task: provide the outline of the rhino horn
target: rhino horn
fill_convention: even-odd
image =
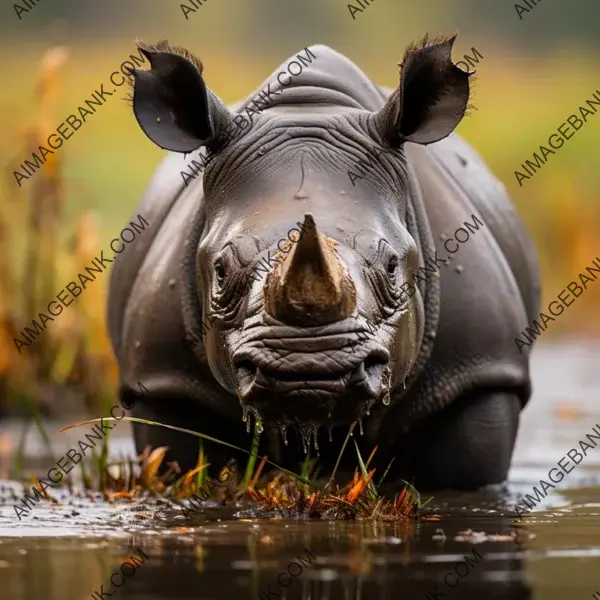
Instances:
[[[356,289],[352,280],[337,254],[337,242],[319,233],[312,214],[306,214],[299,240],[293,245],[291,250],[269,275],[265,288],[265,309],[268,314],[286,324],[301,326],[323,325],[347,318],[354,312],[356,305]]]

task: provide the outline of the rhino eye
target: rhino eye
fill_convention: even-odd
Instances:
[[[219,263],[218,262],[215,266],[215,273],[218,283],[222,283],[225,278],[226,274],[226,273],[225,269],[223,265]]]
[[[394,277],[396,274],[397,269],[398,265],[398,259],[396,256],[392,256],[389,261],[387,267],[387,272],[390,277]]]

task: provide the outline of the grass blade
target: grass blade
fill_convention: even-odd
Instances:
[[[310,472],[311,468],[311,448],[309,447],[301,469],[301,476],[306,478],[309,479]]]
[[[378,492],[384,481],[391,467],[391,466],[395,459],[395,457],[393,457],[387,467],[381,478],[377,487]]]
[[[352,434],[354,428],[357,422],[353,422],[350,427],[341,449],[337,460],[328,482],[325,487],[326,490],[332,482],[334,478],[342,456],[348,441],[348,440]]]
[[[376,501],[377,499],[377,491],[370,477],[366,466],[363,461],[358,445],[355,439],[353,439],[357,455],[360,468],[364,479],[368,481],[367,488],[367,492],[369,495],[371,500]]]
[[[31,418],[35,424],[39,431],[41,436],[47,447],[49,455],[53,463],[56,462],[52,446],[51,440],[47,433],[45,429],[37,408],[32,400],[29,396],[25,395],[24,397],[24,402],[27,406],[29,410]]]
[[[205,469],[198,469],[196,480],[198,490],[201,490],[203,488],[205,477]],[[199,456],[197,466],[198,467],[205,464],[205,460],[203,444],[203,440],[201,438],[199,441]]]
[[[243,480],[244,487],[247,487],[252,478],[252,476],[255,470],[258,453],[260,437],[259,422],[257,419],[254,426],[254,432],[251,446],[251,450]]]
[[[32,422],[30,417],[24,424],[23,429],[15,457],[15,462],[16,478],[18,479],[22,477],[24,465],[24,457],[27,434],[31,426]]]

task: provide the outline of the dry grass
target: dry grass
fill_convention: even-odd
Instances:
[[[392,500],[382,499],[374,488],[370,488],[375,469],[366,476],[357,470],[351,482],[330,492],[317,482],[310,481],[300,476],[281,471],[266,475],[261,474],[267,461],[266,457],[260,462],[250,482],[246,484],[239,476],[239,470],[234,463],[222,467],[218,478],[209,481],[205,472],[208,465],[201,456],[198,466],[182,475],[177,463],[170,463],[162,474],[158,474],[167,449],[163,447],[146,451],[134,460],[107,463],[102,478],[104,499],[109,502],[125,500],[136,501],[155,496],[176,501],[183,501],[209,489],[210,499],[224,506],[248,507],[254,504],[263,518],[372,520],[391,521],[410,520],[418,517],[419,496],[412,486],[407,486]],[[98,480],[92,482],[87,476],[86,491],[100,491]]]
[[[99,224],[91,211],[83,211],[70,223],[66,216],[64,200],[68,192],[69,183],[63,176],[63,148],[47,157],[46,163],[18,188],[12,172],[44,142],[57,123],[54,109],[60,90],[61,72],[69,56],[64,48],[52,48],[42,58],[35,90],[37,115],[20,130],[21,145],[5,170],[5,196],[0,213],[0,389],[0,402],[16,402],[16,412],[25,412],[32,419],[37,412],[47,414],[57,410],[60,398],[60,411],[71,410],[83,401],[90,408],[97,408],[102,401],[108,401],[116,382],[116,369],[105,331],[104,310],[108,275],[93,283],[94,290],[87,290],[52,321],[48,322],[44,331],[29,345],[17,349],[13,338],[24,339],[20,332],[37,318],[40,311],[47,313],[47,305],[102,248],[98,234]]]
[[[409,484],[392,500],[383,498],[374,483],[375,469],[369,470],[369,466],[376,453],[375,447],[365,464],[355,443],[359,467],[350,482],[341,487],[333,485],[331,479],[325,486],[316,477],[318,461],[307,458],[299,475],[272,463],[265,455],[257,466],[256,455],[262,428],[255,426],[251,450],[246,450],[202,433],[133,417],[123,417],[127,420],[171,429],[197,437],[201,443],[196,468],[182,474],[177,462],[162,465],[168,448],[147,449],[137,458],[108,462],[107,439],[100,455],[95,455],[91,468],[85,466],[87,461],[81,461],[83,486],[86,492],[100,492],[108,503],[119,500],[141,501],[153,496],[175,501],[181,501],[201,493],[224,506],[248,507],[253,503],[263,518],[342,519],[361,520],[366,519],[388,521],[410,520],[418,517],[418,509],[422,506],[418,492]],[[206,471],[209,465],[202,446],[203,438],[248,454],[249,458],[244,477],[240,477],[241,470],[232,461],[221,468],[218,479],[208,480]],[[99,421],[95,419],[64,427],[64,431]],[[275,468],[267,475],[262,474],[267,464]],[[387,475],[387,469],[379,481],[379,488]]]

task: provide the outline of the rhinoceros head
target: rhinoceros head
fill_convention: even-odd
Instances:
[[[410,374],[424,339],[425,311],[421,287],[411,294],[412,278],[420,259],[404,143],[428,144],[449,136],[464,115],[469,95],[468,75],[450,61],[453,38],[410,46],[403,60],[399,85],[384,104],[375,90],[375,108],[366,110],[341,91],[341,83],[327,87],[323,82],[324,63],[319,68],[319,56],[340,56],[324,46],[314,46],[315,71],[306,70],[304,83],[271,90],[277,101],[267,111],[256,112],[247,126],[228,138],[235,115],[205,86],[201,63],[185,51],[164,45],[141,47],[151,64],[150,71],[136,71],[133,100],[135,114],[146,135],[162,148],[185,153],[204,146],[212,156],[196,193],[203,196],[204,226],[197,250],[198,301],[212,324],[203,342],[212,372],[221,385],[238,396],[243,407],[271,425],[295,425],[302,429],[352,422],[362,417],[378,400],[386,404]],[[382,150],[358,179],[349,176],[372,147]]]

